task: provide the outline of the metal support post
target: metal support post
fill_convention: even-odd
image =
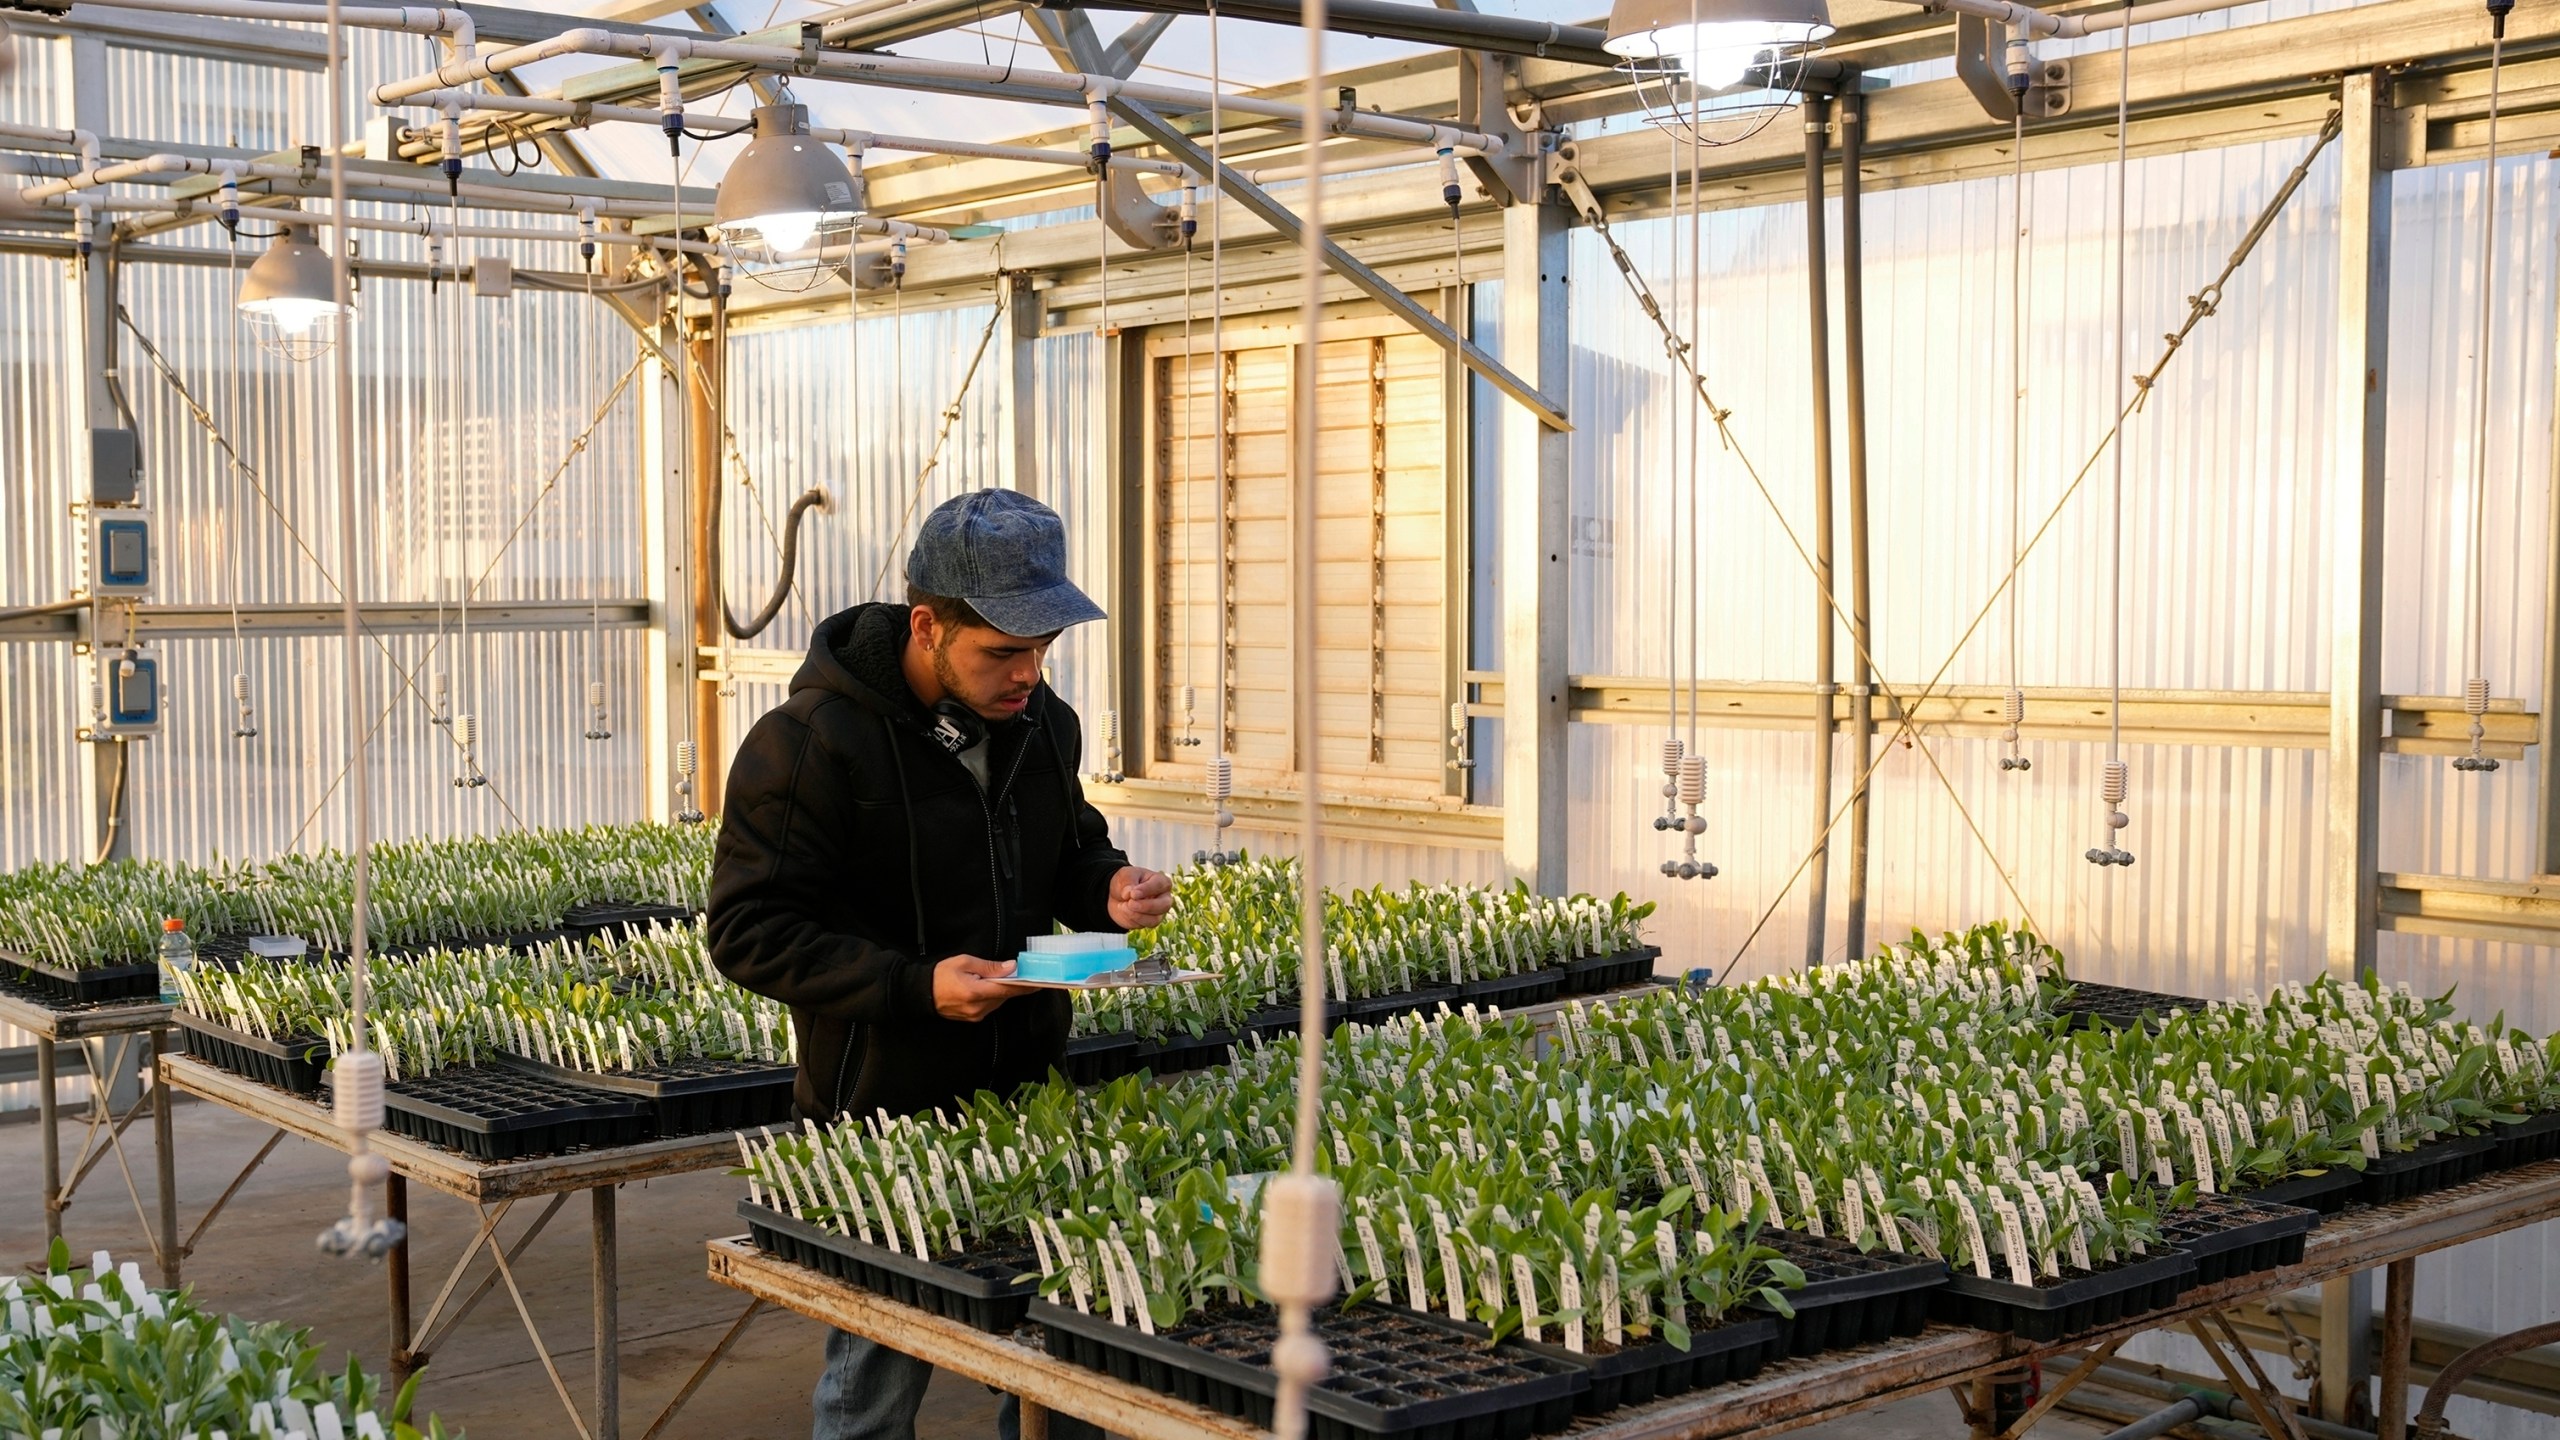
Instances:
[[[1042,324],[1041,301],[1029,275],[1018,273],[1006,276],[1010,322],[1006,330],[1008,386],[1005,413],[1010,434],[1011,486],[1018,492],[1037,499],[1043,488],[1040,461],[1040,398],[1037,385],[1037,351]]]
[[[1865,95],[1852,87],[1840,98],[1841,214],[1844,397],[1846,406],[1847,514],[1851,593],[1849,609],[1853,642],[1851,699],[1851,770],[1856,777],[1849,820],[1847,891],[1844,918],[1845,955],[1853,961],[1865,953],[1870,868],[1871,802],[1870,773],[1875,737],[1869,514],[1867,411],[1865,389],[1861,167]]]
[[[157,1194],[158,1257],[162,1287],[176,1290],[181,1284],[183,1253],[179,1245],[172,1120],[172,1087],[158,1071],[157,1059],[169,1052],[172,1027],[164,1024],[150,1028],[153,1060],[151,1089]]]
[[[1542,893],[1561,894],[1567,887],[1567,546],[1570,436],[1542,425],[1533,413],[1517,405],[1500,408],[1503,719],[1503,824],[1506,868]],[[1543,395],[1563,395],[1569,378],[1568,212],[1557,204],[1516,204],[1502,213],[1504,269],[1503,314],[1499,335],[1505,361]]]
[[[56,1042],[48,1036],[38,1036],[35,1042],[43,1176],[43,1207],[48,1247],[62,1236],[61,1212],[63,1205],[57,1086],[57,1063]]]
[[[386,1180],[386,1216],[398,1224],[402,1236],[385,1257],[389,1311],[389,1344],[390,1386],[395,1395],[417,1367],[411,1351],[414,1337],[412,1323],[408,1193],[407,1178],[394,1170]]]
[[[1808,401],[1812,443],[1812,534],[1815,630],[1813,640],[1812,852],[1807,869],[1806,966],[1819,967],[1825,955],[1834,751],[1835,623],[1832,612],[1834,532],[1830,395],[1829,259],[1826,224],[1825,167],[1831,100],[1809,94],[1803,104],[1808,300]]]
[[[2385,1269],[2385,1300],[2380,1353],[2377,1359],[2379,1386],[2376,1433],[2385,1440],[2403,1440],[2408,1419],[2413,1320],[2415,1259],[2393,1260]]]
[[[701,651],[721,644],[723,637],[722,599],[716,581],[718,515],[725,468],[724,413],[718,388],[724,384],[722,344],[708,336],[691,342],[689,350],[698,376],[691,392],[691,459],[688,549],[691,557],[692,631],[689,651],[695,678],[689,694],[700,761],[695,783],[696,805],[714,818],[720,813],[726,754],[721,735],[724,708],[719,692],[720,684],[699,674]]]
[[[595,1353],[594,1368],[595,1423],[591,1432],[595,1440],[619,1440],[618,1240],[615,1185],[607,1184],[592,1188]]]
[[[1020,1398],[1019,1403],[1019,1428],[1020,1440],[1048,1440],[1050,1432],[1050,1413],[1047,1407],[1029,1398]]]
[[[83,376],[83,422],[91,429],[120,427],[122,420],[113,389],[116,345],[115,298],[103,239],[96,253],[73,267],[78,313],[76,373]],[[131,855],[131,834],[123,816],[131,811],[130,741],[86,744],[86,763],[77,768],[81,783],[81,860],[116,859]],[[76,35],[67,40],[70,77],[61,124],[101,134],[110,132],[106,42],[95,35]],[[107,1083],[93,1063],[93,1085]],[[85,504],[89,497],[85,488],[74,497]],[[75,703],[75,711],[85,711],[85,695]],[[112,222],[102,215],[101,228]]]
[[[2385,163],[2386,81],[2379,73],[2346,75],[2341,84],[2340,257],[2338,275],[2332,524],[2331,684],[2327,855],[2324,866],[2326,952],[2331,973],[2345,979],[2372,973],[2376,951],[2382,603],[2391,178]],[[2361,1273],[2322,1286],[2320,1416],[2345,1424],[2366,1405],[2371,1328],[2371,1276]]]
[[[2382,605],[2391,176],[2385,165],[2385,80],[2375,72],[2345,76],[2341,86],[2340,260],[2336,334],[2337,382],[2332,419],[2335,444],[2332,501],[2331,703],[2324,906],[2328,969],[2342,979],[2369,974],[2374,965],[2378,890],[2378,819]]]

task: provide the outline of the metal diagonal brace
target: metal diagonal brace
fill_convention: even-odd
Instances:
[[[1548,428],[1564,433],[1572,428],[1556,404],[1328,238],[1323,251],[1328,268],[1457,357],[1466,367],[1529,410]],[[1112,112],[1200,174],[1207,175],[1215,163],[1210,154],[1144,102],[1115,95],[1108,103]],[[1305,243],[1305,229],[1299,217],[1231,167],[1217,166],[1225,193],[1292,242]]]

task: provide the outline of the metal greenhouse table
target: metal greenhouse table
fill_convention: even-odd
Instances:
[[[383,1130],[371,1145],[392,1164],[388,1203],[392,1216],[408,1221],[408,1185],[411,1180],[470,1204],[478,1211],[478,1231],[443,1281],[424,1317],[413,1328],[408,1245],[402,1244],[388,1258],[392,1385],[404,1382],[494,1286],[503,1285],[578,1435],[594,1440],[619,1440],[619,1272],[617,1255],[616,1190],[623,1183],[675,1176],[735,1164],[738,1143],[730,1132],[489,1163]],[[592,1216],[594,1354],[593,1419],[583,1415],[536,1328],[511,1266],[572,1195],[582,1190],[589,1196]],[[226,1201],[286,1133],[345,1153],[348,1145],[327,1107],[184,1056],[162,1056],[159,1071],[169,1085],[278,1130],[225,1193]],[[519,1201],[548,1199],[529,1228],[510,1242],[498,1238],[498,1226]],[[491,1270],[449,1311],[456,1291],[484,1250]]]
[[[43,1174],[42,1199],[48,1243],[62,1236],[62,1214],[91,1169],[110,1152],[115,1155],[145,1234],[150,1237],[163,1287],[180,1285],[183,1248],[176,1235],[175,1171],[168,1090],[156,1082],[121,1115],[113,1113],[108,1078],[122,1071],[130,1047],[147,1037],[157,1058],[170,1049],[171,1008],[155,1000],[57,1001],[27,986],[0,981],[0,1022],[26,1031],[34,1037]],[[93,1071],[92,1097],[72,1175],[65,1182],[58,1127],[57,1045],[93,1039],[115,1039],[114,1053]],[[123,1143],[124,1132],[147,1108],[151,1116],[155,1160],[157,1221],[146,1212]]]
[[[2042,1347],[1988,1332],[1932,1325],[1918,1337],[1774,1365],[1750,1382],[1704,1390],[1577,1424],[1572,1440],[1713,1440],[1717,1437],[1773,1434],[2019,1369],[2028,1362],[2072,1351],[2079,1358],[2068,1375],[2048,1381],[2034,1410],[2002,1431],[1985,1422],[1965,1403],[1979,1435],[2021,1436],[2131,1337],[2148,1330],[2177,1326],[2198,1340],[2272,1435],[2302,1440],[2258,1363],[2223,1317],[2236,1305],[2560,1217],[2560,1160],[2503,1172],[2416,1199],[2329,1216],[2309,1235],[2303,1263],[2190,1291],[2172,1308]],[[1242,1421],[1057,1360],[1023,1338],[989,1335],[764,1253],[741,1237],[710,1242],[707,1270],[714,1281],[1022,1397],[1025,1437],[1044,1440],[1048,1411],[1075,1416],[1133,1440],[1260,1436],[1267,1433]],[[2386,1412],[2396,1389],[2405,1405],[2408,1357],[2404,1336],[2396,1352],[2378,1356]]]

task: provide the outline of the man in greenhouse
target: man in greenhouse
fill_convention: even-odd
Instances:
[[[927,516],[907,560],[908,602],[860,604],[821,621],[786,701],[755,724],[732,761],[707,913],[712,957],[730,979],[790,1006],[799,1044],[798,1110],[810,1118],[916,1113],[1040,1080],[1063,1061],[1071,1014],[1066,994],[1006,983],[1027,935],[1152,927],[1171,907],[1169,877],[1129,864],[1080,788],[1080,720],[1041,677],[1049,647],[1064,629],[1104,615],[1067,577],[1064,525],[1051,509],[1010,490],[963,493]],[[842,1332],[829,1336],[826,1368],[814,1396],[816,1440],[910,1440],[932,1368],[923,1362]],[[1017,1404],[1008,1395],[998,1410],[1001,1435],[1018,1434]],[[1053,1437],[1081,1429],[1060,1416]]]

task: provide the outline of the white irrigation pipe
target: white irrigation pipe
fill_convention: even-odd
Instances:
[[[1000,66],[867,53],[855,54],[672,36],[626,34],[582,26],[543,41],[452,59],[431,72],[377,85],[370,94],[376,105],[405,104],[433,91],[477,85],[543,62],[582,55],[644,60],[669,74],[689,60],[744,65],[765,72],[871,84],[958,83],[991,86],[1025,100],[1091,107],[1120,96],[1189,113],[1204,111],[1210,102],[1206,92],[1079,73],[1055,74]],[[1291,102],[1231,96],[1221,99],[1224,108],[1339,134],[1504,154],[1502,138],[1417,119],[1346,109],[1327,110],[1313,117]]]
[[[2082,14],[2051,14],[2011,0],[1926,0],[1918,7],[1927,12],[1970,15],[1998,21],[2033,35],[2069,39],[2160,21],[2232,9],[2251,0],[2158,0],[2149,4],[2114,7]]]
[[[1436,147],[1417,146],[1362,156],[1337,162],[1329,160],[1320,167],[1323,175],[1332,176],[1433,163],[1441,153]],[[1294,163],[1249,169],[1241,172],[1247,180],[1257,185],[1309,178],[1320,168],[1310,161],[1301,160]],[[1461,158],[1478,156],[1482,152],[1456,146],[1450,153]]]
[[[75,174],[18,189],[11,198],[27,207],[56,204],[72,193],[110,185],[205,174],[240,179],[305,181],[316,177],[298,166],[270,161],[246,161],[164,153],[119,162],[87,165]],[[460,198],[470,203],[545,213],[575,214],[583,211],[614,218],[647,219],[664,213],[662,209],[646,201],[613,201],[467,181],[458,186]],[[375,174],[364,176],[364,184],[445,199],[453,194],[444,176],[422,169],[415,174]]]

